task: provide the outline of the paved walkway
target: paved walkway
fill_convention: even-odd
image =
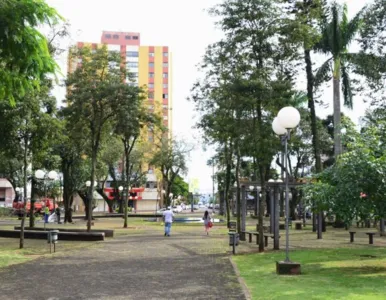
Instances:
[[[244,300],[245,296],[227,254],[223,251],[227,248],[227,237],[221,236],[204,236],[201,232],[190,232],[176,232],[170,237],[165,237],[153,234],[147,234],[135,236],[123,236],[108,240],[101,245],[74,252],[68,255],[58,253],[48,258],[35,260],[24,264],[11,266],[0,271],[0,300],[21,299],[51,299],[178,299],[231,299]]]

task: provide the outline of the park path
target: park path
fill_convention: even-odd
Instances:
[[[122,236],[108,240],[96,246],[66,254],[56,254],[50,257],[8,267],[0,272],[0,300],[21,299],[48,299],[52,300],[71,299],[201,299],[235,299],[242,300],[246,298],[228,256],[225,252],[227,241],[223,235],[205,236],[201,232],[193,231],[187,232],[176,232],[170,237],[165,237],[159,234],[148,233],[132,236]]]

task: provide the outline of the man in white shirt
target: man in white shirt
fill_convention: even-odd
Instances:
[[[172,225],[174,215],[171,209],[171,207],[168,207],[166,211],[164,211],[163,216],[163,220],[165,224],[165,232],[164,236],[170,236],[171,225]]]

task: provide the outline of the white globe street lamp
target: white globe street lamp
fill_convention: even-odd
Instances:
[[[285,107],[280,110],[277,117],[279,124],[282,128],[288,129],[292,129],[298,126],[298,125],[300,121],[300,115],[299,111],[295,108],[290,106],[286,107]]]
[[[275,117],[272,124],[272,128],[275,133],[276,134],[280,136],[283,135],[285,135],[287,131],[280,123],[278,118],[276,117]]]
[[[52,180],[56,180],[58,177],[58,173],[55,171],[49,171],[47,175],[48,179]]]
[[[121,193],[123,191],[123,187],[121,186],[120,185],[118,189]]]
[[[44,171],[39,169],[40,170],[36,170],[35,172],[35,176],[36,178],[41,180],[45,178],[45,173]]]
[[[288,145],[288,141],[290,138],[290,131],[298,125],[300,121],[300,114],[298,110],[293,107],[289,106],[281,109],[276,117],[273,121],[272,126],[273,130],[277,135],[281,136],[282,141],[284,145],[284,157],[287,157]],[[288,170],[287,165],[289,160],[285,159],[284,161],[285,177],[285,187],[286,191],[285,208],[286,220],[285,218],[286,234],[286,257],[284,263],[291,263],[289,256],[289,205]],[[269,182],[274,182],[274,180],[269,180]],[[280,179],[275,182],[281,182]],[[300,264],[299,266],[299,273],[300,271]]]

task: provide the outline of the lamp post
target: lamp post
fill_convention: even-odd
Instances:
[[[273,130],[277,135],[281,137],[282,143],[284,144],[285,170],[285,214],[286,216],[285,220],[286,234],[286,257],[284,262],[277,262],[277,273],[282,274],[300,274],[300,264],[291,262],[289,256],[289,201],[288,172],[287,163],[288,165],[287,154],[288,142],[290,138],[290,134],[291,130],[297,127],[300,121],[300,114],[298,110],[293,107],[289,106],[281,109],[276,117],[273,121],[272,126]]]
[[[127,228],[128,226],[128,198],[132,199],[131,198],[131,196],[129,196],[129,191],[131,190],[131,186],[128,186],[126,193],[123,193],[123,197],[125,202],[123,203],[125,204],[124,209],[124,228]]]
[[[119,213],[123,212],[122,211],[122,204],[123,198],[122,196],[123,186],[119,186],[118,188],[119,192],[120,205],[119,206]]]
[[[92,203],[92,191],[91,182],[89,179],[85,184],[88,189],[87,188],[87,193],[88,211],[87,229],[87,231],[91,231],[91,227]],[[94,188],[97,184],[97,182],[95,180],[93,186]]]
[[[254,189],[256,189],[256,193],[254,207],[254,215],[257,216],[258,216],[259,199],[259,194],[260,190],[258,186],[253,186],[252,184],[249,188],[252,193],[253,193]]]
[[[57,172],[53,170],[48,172],[39,169],[37,170],[36,170],[34,174],[36,179],[41,180],[43,181],[44,191],[44,197],[47,198],[47,182],[56,180],[58,178],[58,174]],[[34,204],[35,200],[34,195],[31,195],[30,217],[30,227],[34,227]],[[54,207],[53,207],[55,210],[55,202],[53,203]],[[45,204],[46,206],[47,204],[47,200]],[[46,223],[45,221],[44,224]]]

